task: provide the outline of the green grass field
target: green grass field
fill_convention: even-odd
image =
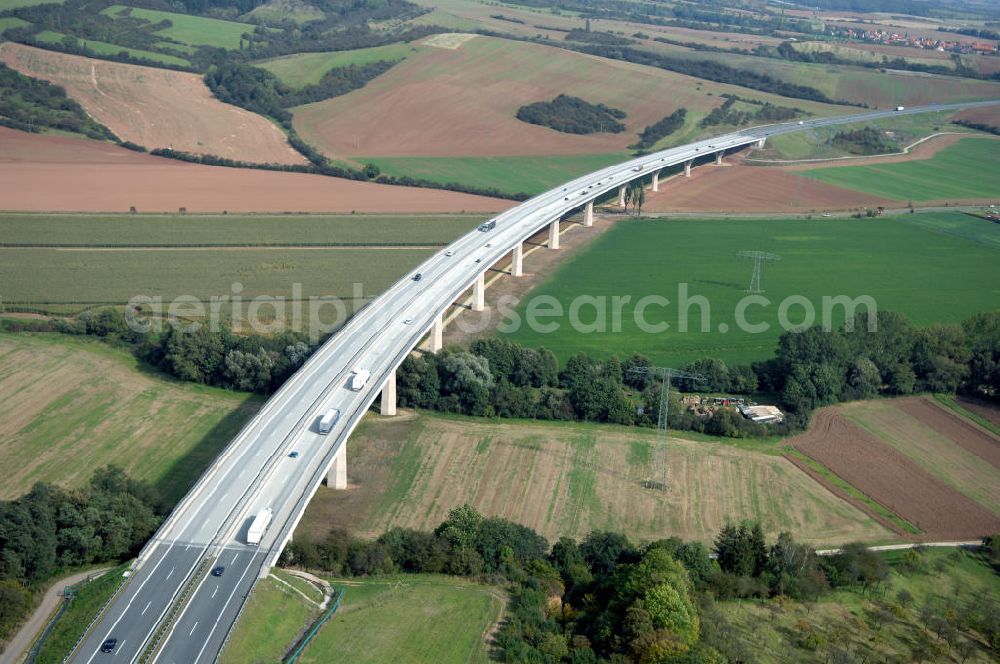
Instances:
[[[346,591],[340,608],[304,650],[299,660],[303,664],[325,664],[334,660],[361,664],[383,664],[387,662],[406,662],[410,664],[443,664],[486,663],[490,660],[483,634],[498,620],[504,600],[497,590],[458,578],[428,575],[408,575],[392,578],[333,580],[333,585]]]
[[[131,16],[138,19],[143,19],[155,24],[168,19],[172,23],[171,27],[156,31],[157,34],[194,46],[203,45],[238,50],[242,34],[253,33],[255,25],[192,15],[140,8],[131,8]],[[124,5],[113,5],[102,10],[102,14],[114,17],[124,10],[129,8]]]
[[[44,4],[62,4],[62,0],[0,0],[0,11],[5,11],[25,7],[29,7]]]
[[[257,584],[245,609],[220,659],[223,664],[245,664],[249,662],[280,662],[302,632],[318,615],[318,607],[305,601],[302,597],[270,576]]]
[[[176,501],[259,406],[260,400],[246,395],[172,380],[150,370],[125,350],[115,349],[96,341],[61,335],[33,335],[4,333],[0,335],[0,467],[7,469],[0,497],[9,500],[27,491],[38,480],[78,487],[88,481],[94,469],[109,464],[121,466],[133,477],[155,484],[169,501]]]
[[[122,574],[128,569],[128,565],[122,565],[109,571],[86,585],[79,587],[78,593],[67,609],[55,624],[34,661],[38,664],[60,664],[81,637],[90,623],[108,600],[115,592],[124,580]]]
[[[362,283],[365,295],[376,295],[420,261],[481,221],[480,216],[369,216],[355,215],[247,216],[225,215],[208,216],[42,215],[0,214],[0,283],[4,284],[1,304],[55,312],[75,312],[97,303],[123,303],[138,294],[171,298],[184,294],[204,299],[231,294],[234,282],[243,284],[242,297],[265,295],[295,297],[295,284],[301,284],[301,298],[317,295],[352,296],[354,283]]]
[[[822,297],[870,295],[881,309],[899,310],[919,325],[935,322],[957,322],[976,312],[1000,306],[1000,252],[997,245],[1000,226],[960,213],[931,213],[870,220],[658,220],[622,222],[560,268],[530,294],[552,296],[562,304],[564,316],[539,320],[543,323],[559,322],[559,330],[550,334],[521,325],[510,337],[526,345],[548,347],[563,359],[580,349],[599,357],[645,353],[657,364],[676,367],[703,356],[718,357],[733,364],[771,357],[780,332],[778,306],[787,297],[800,294],[813,303],[817,323],[822,322]],[[746,321],[769,324],[769,330],[752,334],[738,330],[735,315],[737,304],[746,296],[753,267],[750,261],[736,257],[739,250],[763,249],[779,254],[783,260],[764,266],[762,283],[769,306],[748,306]],[[569,304],[579,295],[606,296],[605,331],[576,332],[569,325]],[[647,322],[671,324],[668,330],[649,334],[639,329],[633,315],[638,299],[657,294],[671,301],[666,308],[653,303],[645,312]],[[688,284],[688,297],[703,296],[709,301],[709,326],[703,330],[701,307],[690,305],[688,331],[680,330],[679,284]],[[620,332],[613,331],[613,296],[631,296],[632,301],[622,307]],[[787,318],[796,325],[803,321],[803,307],[792,306]],[[587,324],[596,318],[593,306],[582,308],[578,318]],[[843,308],[836,307],[830,320],[834,326],[842,322]],[[524,302],[516,310],[524,321]]]
[[[2,17],[0,20],[0,36],[7,30],[13,28],[23,27],[31,25],[28,21],[15,17]]]
[[[957,599],[959,605],[975,604],[983,597],[996,596],[1000,591],[1000,576],[979,556],[964,550],[931,548],[922,554],[924,569],[920,571],[902,571],[903,552],[883,553],[892,570],[886,584],[887,591],[864,594],[859,590],[838,591],[825,594],[815,603],[757,601],[723,602],[716,605],[733,628],[730,633],[759,664],[782,664],[793,661],[808,664],[830,663],[832,650],[842,649],[869,657],[841,661],[920,661],[910,657],[911,648],[926,627],[919,610],[928,600],[945,607]],[[982,643],[975,643],[970,655],[964,659],[948,648],[944,641],[934,637],[933,642],[945,645],[945,653],[938,658],[930,657],[923,661],[984,663],[996,661]],[[873,619],[878,600],[895,604],[898,617],[879,624]],[[796,643],[798,637],[807,633],[819,634],[824,645],[815,650],[805,649]],[[903,589],[914,598],[909,606],[901,607],[896,598]]]
[[[1000,141],[984,138],[967,138],[939,152],[930,159],[906,162],[825,168],[803,171],[801,175],[830,184],[896,200],[928,201],[937,200],[1000,198]]]
[[[327,72],[333,68],[367,64],[379,61],[401,61],[415,49],[411,45],[401,43],[376,47],[344,51],[294,54],[256,63],[256,65],[271,72],[289,86],[299,88],[318,83]]]
[[[145,50],[126,47],[101,41],[79,39],[79,43],[95,54],[115,55],[122,52],[128,52],[131,57],[139,58],[156,62],[181,66],[185,67],[190,66],[190,62],[179,57]],[[45,43],[60,43],[67,36],[62,33],[49,30],[45,30],[33,36],[37,41]]]
[[[479,157],[399,157],[357,158],[359,162],[376,164],[383,172],[390,175],[415,177],[442,183],[456,182],[469,186],[486,188],[494,187],[508,193],[519,193],[538,194],[576,177],[628,159],[630,154],[622,151],[604,154],[561,156]]]

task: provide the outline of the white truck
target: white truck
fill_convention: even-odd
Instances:
[[[350,384],[350,389],[357,392],[363,389],[371,375],[371,371],[361,368],[355,369],[355,371]]]
[[[905,110],[905,107],[903,106],[898,106],[895,108],[896,112]]]
[[[318,429],[320,434],[328,434],[340,417],[340,410],[331,408],[324,413],[319,422]]]
[[[264,533],[271,522],[272,514],[271,508],[264,508],[255,516],[250,525],[247,536],[247,545],[259,546]]]

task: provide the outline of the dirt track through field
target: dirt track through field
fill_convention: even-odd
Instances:
[[[824,465],[837,475],[874,500],[923,530],[926,538],[975,538],[1000,530],[1000,517],[979,504],[954,490],[909,459],[840,415],[834,407],[818,410],[808,432],[790,440],[794,447]]]
[[[130,151],[111,144],[62,136],[34,135],[0,126],[0,209],[12,211],[95,212],[128,212],[131,205],[141,212],[176,212],[183,206],[190,212],[410,212],[497,212],[515,204],[510,201],[447,191],[383,185],[308,174],[207,166],[182,162]]]
[[[199,154],[209,154],[252,163],[306,164],[306,159],[289,145],[280,129],[262,116],[222,102],[215,98],[198,74],[120,63],[55,52],[14,43],[0,44],[0,60],[19,72],[60,85],[97,121],[107,126],[119,137],[148,148],[169,148]]]

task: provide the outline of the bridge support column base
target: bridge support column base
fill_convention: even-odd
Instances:
[[[756,147],[759,148],[764,148],[765,146],[766,138],[762,138],[757,142]]]
[[[618,198],[618,206],[624,208],[625,206],[625,199],[626,185],[622,185],[619,187]]]
[[[723,155],[723,151],[718,151],[720,152],[715,153],[715,161],[716,165],[722,165]]]
[[[691,161],[685,162],[684,169],[684,176],[690,178],[691,176],[691,170],[693,162],[693,160]]]
[[[652,192],[659,192],[659,179],[660,171],[655,171],[652,176],[652,186],[651,188]]]
[[[443,346],[443,329],[444,327],[443,314],[439,314],[435,320],[432,327],[430,337],[430,350],[435,353],[441,350]]]
[[[382,387],[380,403],[380,414],[384,416],[396,416],[396,373],[394,370],[389,376],[386,382]]]
[[[347,488],[347,463],[346,459],[347,443],[345,440],[340,449],[334,457],[333,462],[327,473],[327,486],[332,489],[343,490]]]
[[[589,227],[593,227],[594,217],[594,201],[589,201],[586,206],[585,211],[584,222],[584,226]]]
[[[512,267],[511,271],[513,277],[519,277],[523,276],[523,243],[518,243],[514,248],[512,252]]]
[[[472,310],[477,312],[485,310],[485,273],[480,273],[476,278],[473,288]]]
[[[549,226],[549,232],[548,247],[551,249],[559,249],[560,225],[560,221],[557,217]]]

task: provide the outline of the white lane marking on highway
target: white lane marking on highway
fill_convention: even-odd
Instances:
[[[172,567],[165,580],[169,580],[176,568],[177,567]]]
[[[141,615],[145,615],[146,611],[150,608],[152,602],[150,600],[142,611],[141,614]]]
[[[231,562],[231,565],[234,565],[239,555],[239,553],[238,553],[236,554],[235,554]]]
[[[205,650],[226,609],[246,575],[250,570],[254,563],[255,557],[260,554],[255,553],[250,562],[245,568],[243,573],[238,580],[223,606],[220,610],[217,618],[196,657],[193,664],[197,664]]]
[[[126,640],[122,640],[114,654],[115,657],[121,652],[124,647]]]
[[[223,495],[220,499],[220,501],[224,501],[228,496],[228,492],[224,494]]]
[[[196,621],[193,626],[189,633],[189,636],[191,636],[195,630],[198,624],[198,621]]]
[[[211,598],[214,598],[218,591],[219,587],[218,584],[213,591]]]

